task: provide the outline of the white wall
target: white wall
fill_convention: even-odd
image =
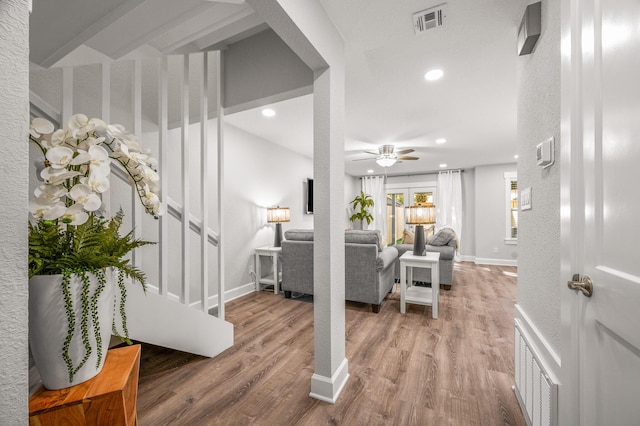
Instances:
[[[532,187],[532,209],[520,213],[519,236],[527,244],[521,244],[518,268],[518,306],[530,319],[541,335],[556,353],[560,353],[560,236],[560,168],[557,162],[549,168],[543,169],[535,165],[535,147],[539,142],[555,136],[555,158],[560,154],[560,79],[561,70],[560,49],[560,3],[555,1],[543,1],[541,35],[532,54],[518,58],[518,188]]]
[[[0,178],[3,183],[0,187],[0,220],[2,224],[2,242],[0,248],[0,335],[0,412],[2,417],[0,423],[10,425],[28,424],[28,309],[27,262],[27,218],[29,166],[28,155],[28,141],[29,103],[28,84],[29,69],[28,58],[29,45],[28,30],[29,18],[26,0],[2,0],[0,6],[0,72],[3,76],[0,80],[0,138],[3,145],[3,154],[0,158]]]
[[[516,264],[518,257],[518,245],[505,244],[506,232],[506,213],[507,203],[504,174],[506,172],[516,172],[517,164],[506,164],[504,165],[478,166],[475,170],[475,209],[476,245],[475,254],[477,263],[502,264]]]
[[[313,164],[312,160],[243,131],[226,123],[224,128],[225,136],[225,223],[226,247],[225,245],[226,264],[225,288],[229,290],[249,283],[254,280],[249,271],[254,271],[254,249],[262,246],[273,245],[275,224],[267,223],[266,209],[277,205],[290,208],[291,221],[283,224],[283,234],[287,229],[302,228],[313,228],[313,215],[304,214],[304,186],[307,178],[313,177]]]

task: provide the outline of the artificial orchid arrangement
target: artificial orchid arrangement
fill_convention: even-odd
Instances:
[[[33,119],[30,129],[30,140],[38,145],[44,156],[44,169],[39,173],[44,182],[35,191],[35,198],[31,204],[30,209],[35,219],[48,221],[59,220],[64,224],[79,225],[87,221],[88,216],[102,207],[102,194],[109,190],[109,175],[111,171],[111,161],[114,160],[124,168],[136,190],[139,198],[147,213],[157,216],[160,208],[159,192],[159,176],[157,172],[157,161],[142,149],[135,135],[129,134],[121,125],[109,125],[97,118],[88,119],[84,114],[76,114],[70,119],[65,127],[56,130],[51,122],[42,118]]]
[[[78,370],[85,364],[93,349],[89,339],[88,324],[99,322],[96,303],[106,284],[105,268],[113,268],[117,273],[117,284],[120,290],[121,334],[112,323],[113,333],[129,343],[125,311],[126,293],[125,276],[138,283],[145,289],[146,276],[139,268],[131,264],[127,254],[136,248],[153,243],[135,238],[133,230],[124,235],[119,232],[123,217],[122,210],[110,218],[105,218],[102,197],[110,188],[111,163],[119,164],[127,174],[146,213],[156,217],[160,214],[159,183],[156,160],[139,143],[136,137],[119,125],[108,125],[102,120],[79,114],[73,116],[63,128],[57,129],[47,119],[35,118],[31,123],[29,140],[37,145],[45,159],[37,166],[42,183],[34,190],[35,197],[29,205],[35,223],[29,221],[29,278],[38,275],[62,275],[62,292],[65,298],[68,328],[62,355],[67,365],[70,382]],[[71,275],[80,276],[82,283],[82,317],[79,322],[82,326],[82,340],[86,349],[84,358],[76,364],[69,354],[69,344],[73,337],[76,320],[70,290]],[[94,325],[98,367],[103,359],[98,325]],[[97,277],[99,284],[94,294],[90,294],[88,273]]]

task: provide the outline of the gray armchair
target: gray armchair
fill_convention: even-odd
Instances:
[[[454,259],[458,244],[457,237],[453,229],[445,227],[440,230],[429,239],[425,251],[440,252],[439,268],[440,274],[439,280],[441,285],[446,290],[450,290],[453,282]],[[399,259],[405,252],[413,250],[413,244],[401,244],[394,246],[398,251],[398,257],[395,268],[395,277],[399,282],[400,276],[400,263]],[[431,270],[424,268],[415,268],[413,276],[414,281],[431,282]]]

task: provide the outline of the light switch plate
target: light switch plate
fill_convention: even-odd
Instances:
[[[532,208],[531,186],[527,188],[523,189],[520,191],[520,195],[519,199],[520,203],[520,210],[528,210],[532,209]]]

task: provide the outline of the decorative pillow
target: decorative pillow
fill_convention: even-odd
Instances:
[[[402,243],[405,244],[413,244],[414,242],[414,232],[410,230],[406,229],[405,229],[403,233],[403,239]]]
[[[451,240],[456,238],[455,233],[451,228],[443,228],[437,232],[428,242],[429,245],[436,246],[443,246],[447,245]]]

